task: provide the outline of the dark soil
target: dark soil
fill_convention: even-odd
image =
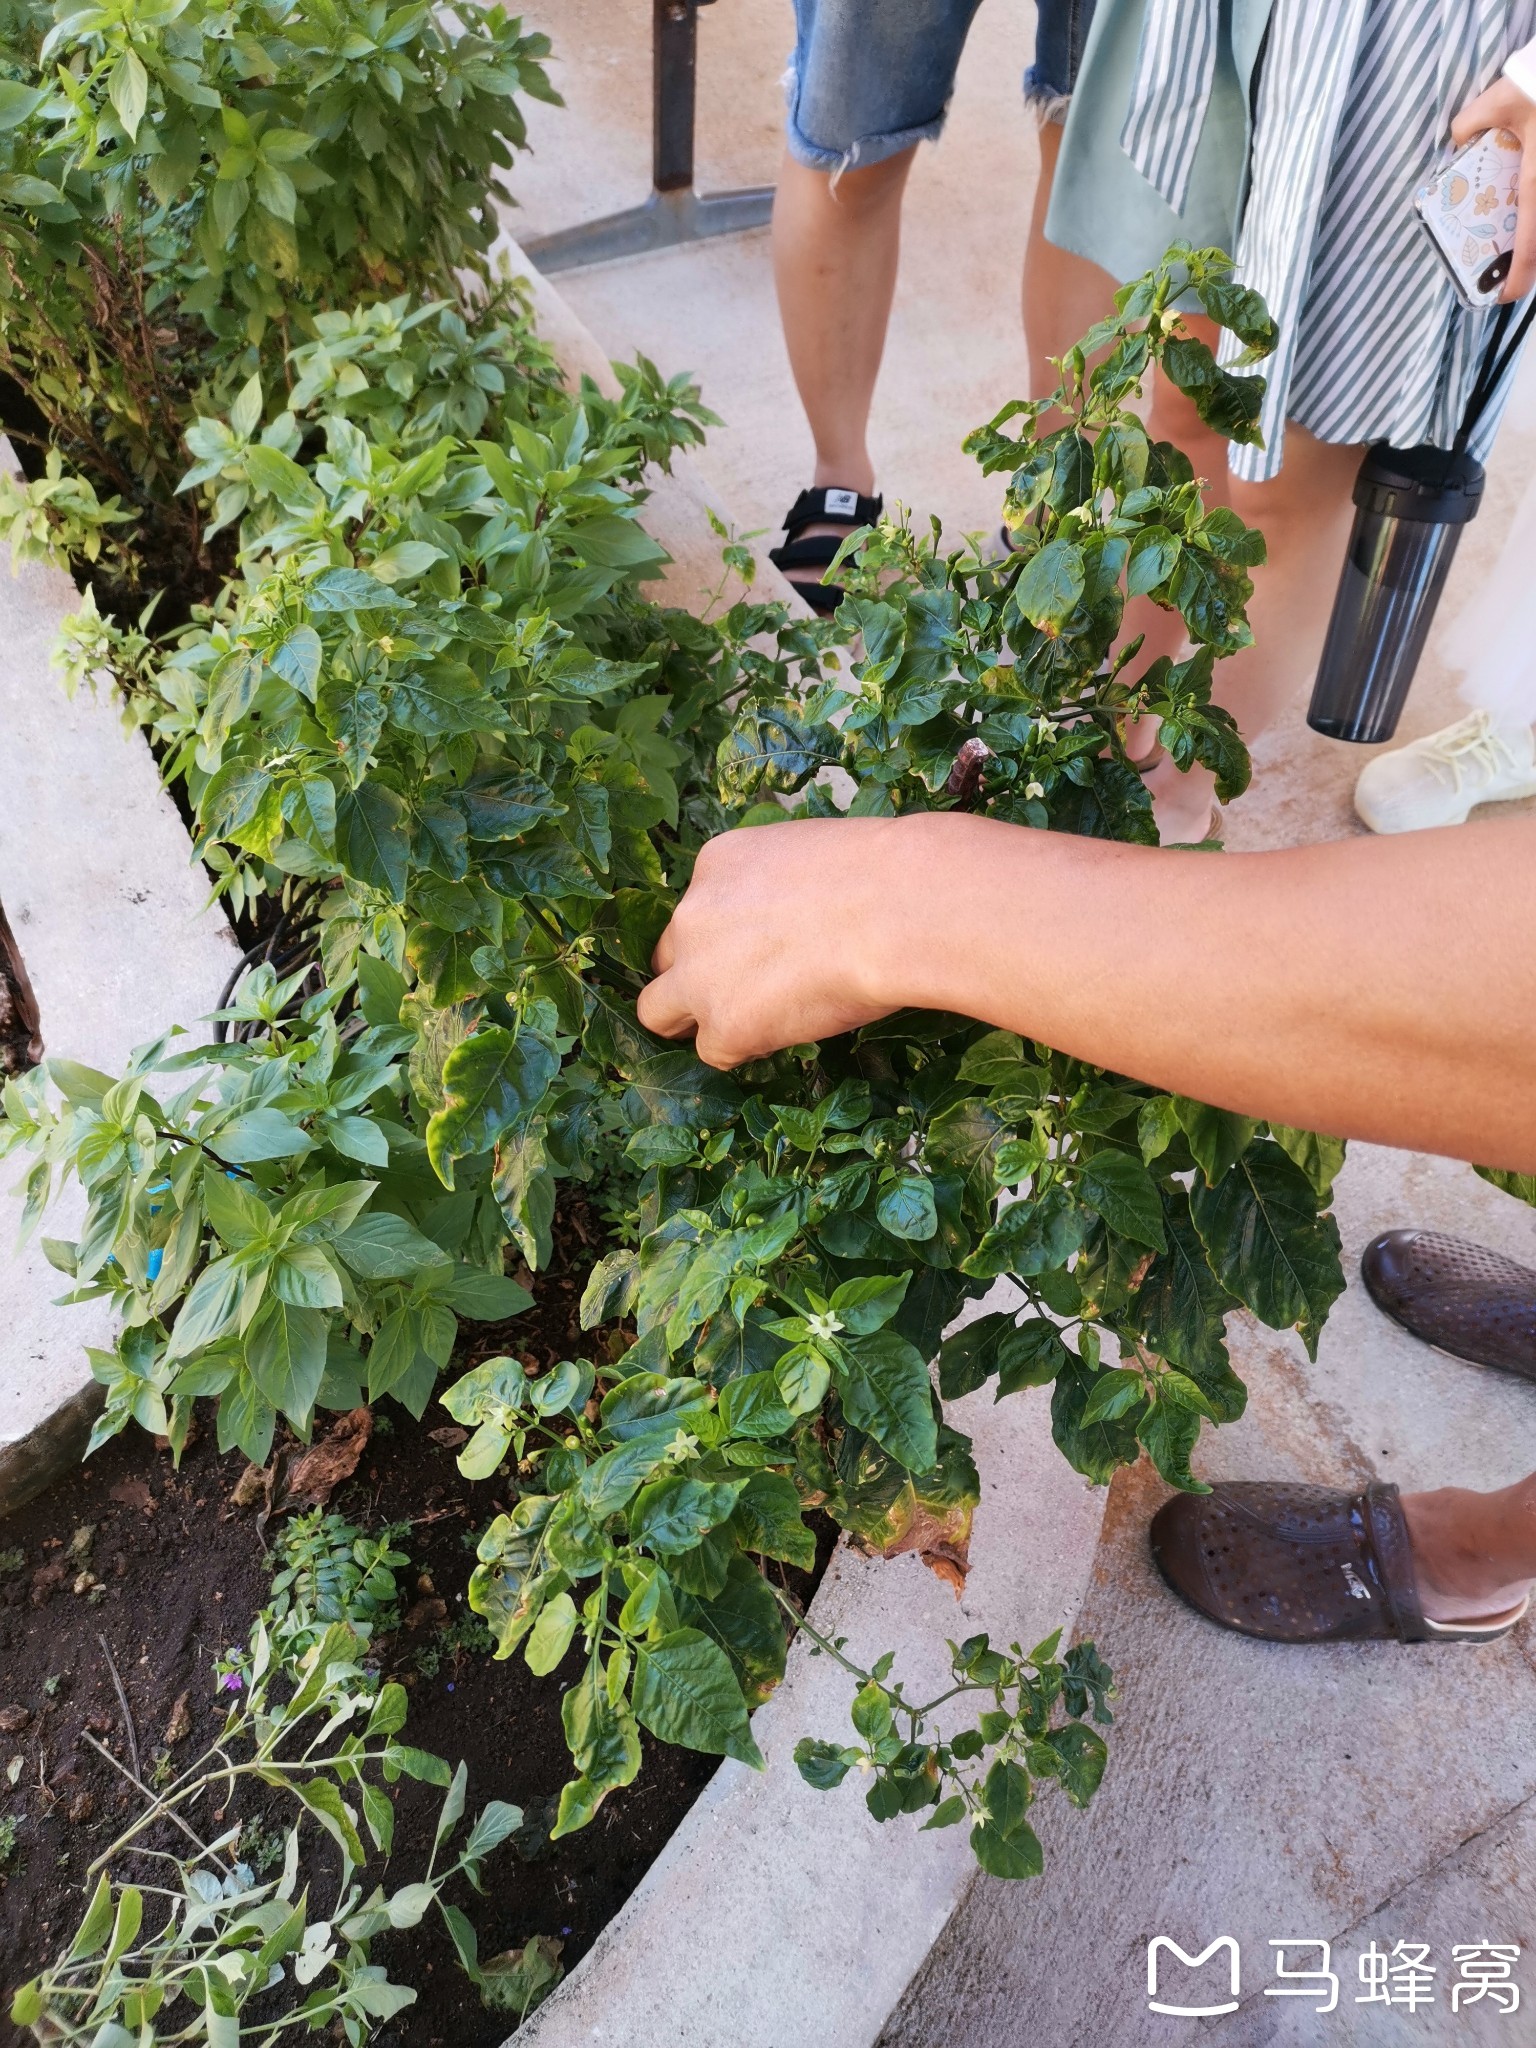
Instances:
[[[138,1794],[85,1740],[86,1734],[123,1759],[129,1748],[107,1654],[123,1681],[144,1773],[152,1771],[183,1693],[191,1727],[169,1750],[177,1770],[199,1754],[222,1720],[211,1660],[245,1638],[274,1570],[258,1524],[261,1502],[242,1510],[230,1501],[246,1463],[238,1452],[219,1458],[211,1427],[202,1427],[179,1469],[138,1430],[124,1434],[37,1500],[0,1523],[0,1818],[17,1822],[15,1853],[0,1871],[0,2044],[31,2041],[8,2022],[9,1992],[64,1947],[84,1909],[86,1868],[139,1810]],[[518,1656],[496,1663],[465,1598],[476,1536],[505,1499],[505,1482],[467,1483],[454,1465],[456,1431],[436,1406],[418,1423],[386,1403],[353,1478],[339,1486],[328,1505],[363,1527],[406,1522],[401,1628],[379,1645],[385,1670],[408,1686],[412,1708],[403,1739],[469,1768],[469,1815],[495,1797],[523,1807],[526,1828],[489,1861],[485,1898],[461,1884],[454,1899],[474,1921],[483,1958],[542,1934],[559,1939],[568,1970],[627,1898],[713,1773],[717,1759],[644,1741],[644,1764],[635,1785],[611,1796],[589,1828],[551,1847],[544,1838],[561,1784],[572,1774],[559,1716],[561,1687],[579,1674],[577,1655],[553,1678],[535,1679]],[[420,1997],[377,2038],[391,2048],[490,2048],[510,2031],[511,2018],[484,2010],[434,1912],[419,1929],[383,1938],[374,1954]],[[567,1222],[535,1310],[505,1326],[466,1326],[474,1357],[508,1349],[541,1366],[591,1347],[576,1326],[577,1277],[593,1256]],[[389,1882],[410,1882],[424,1867],[441,1793],[403,1780]],[[286,1823],[281,1795],[241,1790],[222,1823],[246,1822],[245,1856]],[[330,1901],[336,1872],[316,1853],[315,1896]],[[831,1547],[826,1531],[816,1577]]]

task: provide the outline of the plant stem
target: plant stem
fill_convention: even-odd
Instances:
[[[212,1856],[215,1852],[196,1833],[176,1810],[157,1797],[149,1787],[145,1786],[135,1771],[129,1769],[88,1731],[83,1731],[83,1739],[127,1779],[149,1804],[149,1810],[122,1836],[88,1866],[87,1875],[93,1874],[132,1844],[136,1836],[161,1814],[173,1822],[198,1848],[201,1856]]]
[[[764,1579],[770,1591],[789,1617],[796,1631],[806,1633],[822,1652],[828,1655],[851,1675],[865,1682],[870,1682],[871,1674],[852,1662],[828,1639],[821,1634],[783,1591],[771,1581]]]

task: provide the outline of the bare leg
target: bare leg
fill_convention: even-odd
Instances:
[[[1427,1617],[1438,1621],[1463,1621],[1490,1618],[1516,1607],[1536,1582],[1536,1478],[1536,1473],[1513,1486],[1486,1494],[1453,1487],[1403,1496],[1402,1506],[1413,1549],[1421,1599]]]
[[[1149,418],[1155,438],[1172,440],[1188,454],[1212,501],[1230,504],[1246,522],[1263,530],[1268,544],[1268,563],[1256,572],[1249,612],[1256,644],[1217,665],[1214,699],[1232,712],[1245,739],[1251,742],[1292,706],[1314,677],[1353,515],[1352,488],[1362,452],[1357,445],[1324,443],[1294,423],[1287,424],[1284,466],[1279,476],[1261,485],[1238,481],[1228,471],[1226,442],[1201,423],[1192,403],[1160,376]],[[1148,772],[1164,842],[1202,838],[1209,824],[1215,780],[1202,768],[1182,775],[1165,760]],[[1146,601],[1128,608],[1126,632],[1146,631],[1147,642],[1136,673],[1157,653],[1180,654],[1182,629],[1176,614],[1160,613]],[[1217,330],[1201,316],[1189,319],[1189,329],[1214,346]],[[1137,755],[1149,749],[1130,740]]]
[[[1109,313],[1116,284],[1111,274],[1082,257],[1056,247],[1045,239],[1044,227],[1062,134],[1059,123],[1042,123],[1039,129],[1040,168],[1023,267],[1022,292],[1024,329],[1032,397],[1049,395],[1058,380],[1051,359],[1061,357],[1096,321]]]
[[[838,176],[806,167],[786,154],[773,210],[773,251],[777,296],[791,365],[816,450],[813,483],[873,493],[876,479],[867,444],[868,421],[887,331],[898,266],[903,191],[916,147],[870,166],[850,168]]]

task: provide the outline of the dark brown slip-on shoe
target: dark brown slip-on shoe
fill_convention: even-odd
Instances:
[[[1177,1494],[1154,1516],[1149,1533],[1154,1560],[1170,1588],[1205,1617],[1235,1632],[1279,1642],[1494,1640],[1510,1631],[1527,1607],[1474,1624],[1440,1624],[1423,1616],[1409,1540],[1396,1485],[1375,1484],[1354,1495],[1313,1485],[1276,1482],[1220,1482],[1206,1495]]]
[[[1456,1357],[1536,1379],[1536,1272],[1497,1252],[1464,1239],[1433,1231],[1406,1229],[1383,1233],[1368,1245],[1361,1259],[1361,1273],[1372,1299],[1389,1316],[1416,1337]]]

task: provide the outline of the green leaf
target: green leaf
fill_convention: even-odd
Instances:
[[[1002,1340],[999,1350],[998,1399],[1026,1388],[1047,1384],[1055,1380],[1072,1356],[1055,1324],[1041,1316],[1027,1319]]]
[[[838,1389],[847,1419],[877,1442],[911,1472],[930,1471],[937,1457],[937,1433],[928,1368],[922,1356],[911,1343],[888,1329],[867,1336],[851,1338],[844,1350],[844,1363],[838,1375]]]
[[[600,1665],[592,1660],[579,1681],[567,1689],[562,1700],[562,1717],[568,1746],[579,1771],[589,1784],[604,1792],[631,1783],[640,1770],[641,1752],[635,1717],[626,1704],[614,1705]]]
[[[1197,1441],[1201,1425],[1201,1414],[1194,1409],[1169,1399],[1160,1399],[1139,1422],[1139,1437],[1162,1478],[1168,1483],[1186,1491],[1201,1492],[1209,1490],[1193,1476],[1190,1466],[1190,1456]]]
[[[529,1669],[537,1675],[544,1676],[553,1671],[564,1658],[574,1636],[578,1620],[577,1608],[568,1593],[560,1593],[545,1603],[525,1644],[524,1657]]]
[[[123,50],[109,76],[108,95],[130,143],[135,141],[146,110],[149,84],[146,68],[134,49],[129,44]]]
[[[924,1242],[934,1237],[938,1229],[938,1220],[932,1184],[923,1174],[903,1173],[883,1190],[876,1201],[877,1222],[892,1236],[907,1241]]]
[[[178,1312],[166,1351],[167,1359],[186,1357],[205,1346],[219,1336],[233,1318],[239,1298],[242,1277],[240,1268],[229,1258],[211,1263],[196,1280]]]
[[[692,1550],[707,1533],[730,1519],[746,1481],[710,1482],[671,1473],[642,1487],[630,1511],[631,1540],[670,1557]]]
[[[349,1860],[358,1867],[366,1862],[366,1854],[351,1816],[336,1785],[329,1778],[317,1776],[308,1780],[293,1776],[277,1780],[309,1809],[341,1847]]]
[[[1059,626],[1066,623],[1084,593],[1085,569],[1082,549],[1070,541],[1058,539],[1049,542],[1029,560],[1014,586],[1013,599],[1021,615],[1037,626]]]
[[[643,1726],[661,1739],[708,1754],[724,1754],[762,1770],[763,1760],[751,1733],[746,1704],[729,1660],[722,1648],[698,1629],[681,1628],[636,1651],[633,1711]]]
[[[1262,1321],[1277,1329],[1296,1324],[1311,1357],[1315,1358],[1318,1334],[1331,1306],[1345,1287],[1338,1228],[1331,1216],[1318,1214],[1313,1188],[1300,1167],[1272,1140],[1257,1140],[1214,1189],[1196,1187],[1191,1204],[1194,1221],[1218,1280]]]
[[[274,447],[256,444],[245,453],[245,469],[251,483],[260,495],[274,497],[285,510],[301,515],[315,511],[324,501],[313,479],[304,468]]]
[[[1253,1121],[1182,1097],[1174,1097],[1175,1109],[1193,1155],[1202,1172],[1207,1186],[1214,1186],[1241,1156],[1254,1136],[1257,1126]]]
[[[267,655],[268,663],[277,674],[313,703],[322,663],[323,649],[319,636],[312,626],[300,625],[292,630],[278,646]]]
[[[1326,1205],[1332,1202],[1335,1180],[1345,1162],[1347,1147],[1343,1139],[1272,1123],[1268,1126],[1270,1135],[1306,1174],[1320,1203]],[[1526,1180],[1536,1189],[1536,1177],[1526,1176]],[[1535,1193],[1525,1199],[1536,1199]]]
[[[749,1705],[760,1704],[784,1677],[787,1646],[784,1616],[761,1572],[743,1555],[732,1557],[725,1586],[712,1598],[679,1597],[679,1620],[688,1626],[695,1626],[711,1636],[727,1654],[742,1693]]]
[[[947,1401],[959,1399],[981,1387],[999,1368],[1001,1343],[1014,1328],[1015,1319],[1012,1313],[994,1312],[970,1322],[943,1341],[938,1358],[939,1387],[942,1398]]]
[[[456,1312],[473,1320],[498,1321],[523,1313],[534,1305],[534,1298],[525,1288],[511,1278],[468,1265],[459,1265],[444,1293],[444,1299]]]
[[[1526,1174],[1515,1171],[1478,1166],[1473,1169],[1478,1175],[1492,1185],[1526,1203],[1536,1204],[1536,1174]]]
[[[833,1292],[830,1307],[847,1332],[863,1335],[871,1334],[891,1321],[901,1308],[911,1277],[909,1272],[893,1276],[875,1275],[843,1282]]]
[[[965,1273],[986,1279],[1010,1272],[1026,1279],[1066,1266],[1085,1241],[1085,1216],[1063,1187],[1053,1185],[1037,1200],[1026,1197],[1008,1206],[964,1263]]]
[[[334,568],[323,571],[304,593],[309,610],[316,613],[362,612],[401,608],[404,602],[387,586],[365,572],[348,568]]]
[[[410,866],[410,842],[406,824],[407,811],[402,798],[378,781],[368,780],[355,789],[344,789],[337,800],[336,829],[336,852],[347,872],[366,886],[384,891],[396,904],[404,901]]]
[[[1052,1399],[1052,1431],[1055,1442],[1070,1464],[1095,1484],[1106,1484],[1120,1466],[1133,1463],[1138,1455],[1137,1412],[1087,1423],[1083,1418],[1100,1376],[1070,1353],[1056,1376]]]
[[[1015,1880],[1039,1875],[1043,1869],[1043,1851],[1026,1818],[1031,1793],[1027,1773],[1016,1763],[998,1760],[990,1767],[982,1790],[989,1818],[971,1829],[971,1846],[982,1869],[995,1876]]]
[[[739,1499],[731,1522],[742,1548],[810,1570],[815,1564],[816,1546],[814,1534],[804,1522],[799,1494],[792,1480],[784,1474],[769,1470],[754,1471]]]
[[[427,1127],[426,1140],[430,1162],[446,1186],[453,1186],[453,1163],[457,1158],[490,1151],[516,1124],[537,1109],[559,1068],[559,1055],[548,1040],[529,1030],[510,1031],[497,1025],[483,1025],[449,1053],[441,1074],[445,1105],[434,1113]]]
[[[340,1278],[332,1262],[319,1245],[293,1245],[274,1262],[270,1282],[278,1299],[289,1306],[320,1310],[340,1308],[344,1302]]]
[[[76,1933],[68,1953],[68,1960],[72,1962],[87,1958],[99,1952],[106,1944],[114,1922],[114,1909],[111,1882],[104,1873],[99,1880],[88,1909]]]
[[[719,1413],[729,1436],[768,1440],[787,1436],[794,1425],[794,1415],[783,1399],[773,1371],[741,1374],[727,1383],[720,1391]]]
[[[858,1758],[858,1752],[808,1738],[801,1738],[794,1751],[794,1760],[802,1778],[816,1790],[830,1790],[840,1785]]]
[[[226,1249],[239,1250],[265,1235],[272,1225],[272,1212],[248,1182],[222,1174],[208,1174],[204,1179],[202,1194],[207,1220]]]
[[[1226,1315],[1236,1302],[1212,1272],[1208,1256],[1191,1217],[1187,1194],[1179,1187],[1164,1193],[1167,1251],[1152,1262],[1135,1297],[1137,1327],[1151,1349],[1177,1369],[1191,1375],[1206,1393],[1219,1420],[1235,1420],[1243,1411],[1247,1393],[1230,1370],[1224,1336]]]
[[[775,1381],[786,1405],[794,1415],[807,1415],[819,1408],[830,1383],[831,1369],[827,1360],[818,1353],[800,1350],[786,1355],[773,1368]]]
[[[12,130],[28,120],[46,100],[48,95],[46,90],[28,87],[17,80],[0,80],[0,132]]]
[[[1108,1757],[1105,1741],[1096,1731],[1080,1722],[1049,1730],[1031,1750],[1031,1766],[1040,1776],[1048,1773],[1058,1779],[1073,1805],[1083,1809],[1089,1804],[1102,1780]]]
[[[213,746],[218,746],[246,713],[260,685],[263,665],[260,657],[244,647],[235,647],[220,659],[209,676],[207,707],[204,720],[205,730]]]
[[[281,1298],[269,1295],[252,1323],[246,1338],[246,1365],[261,1395],[291,1420],[304,1426],[313,1408],[325,1369],[328,1331],[324,1315],[314,1307],[296,1307]]]
[[[1083,1201],[1098,1213],[1113,1232],[1160,1252],[1166,1246],[1157,1187],[1139,1158],[1126,1152],[1103,1150],[1082,1163],[1078,1187]]]
[[[267,1107],[242,1112],[223,1125],[210,1140],[220,1159],[231,1164],[242,1165],[292,1157],[313,1149],[313,1141],[294,1118],[274,1108]]]
[[[447,1252],[401,1217],[373,1208],[334,1239],[334,1250],[353,1273],[366,1280],[377,1281],[410,1279],[432,1268],[449,1263]]]

